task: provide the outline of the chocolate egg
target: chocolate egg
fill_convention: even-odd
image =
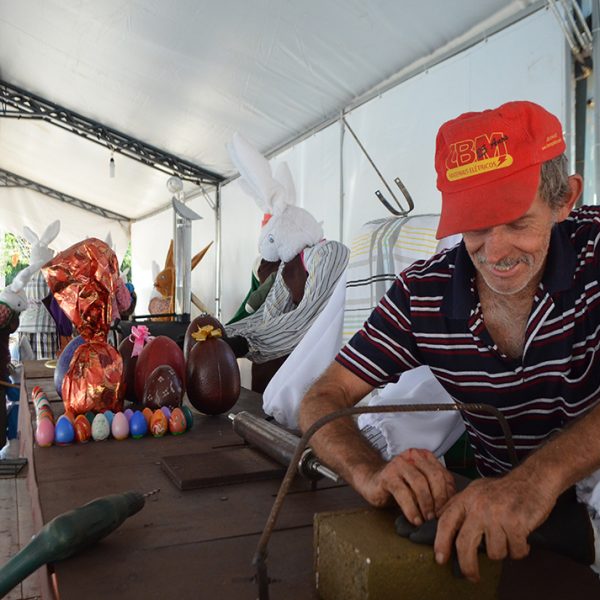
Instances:
[[[138,356],[132,357],[133,343],[127,336],[118,346],[118,350],[122,357],[123,361],[123,379],[125,386],[125,397],[132,402],[138,402],[135,390],[135,371],[137,364]]]
[[[109,422],[105,414],[99,413],[94,418],[91,428],[92,438],[96,441],[102,441],[108,438],[110,434],[110,427]]]
[[[69,342],[58,357],[56,367],[54,371],[54,382],[57,393],[62,399],[62,386],[63,380],[69,368],[71,360],[76,349],[86,340],[81,336],[77,336]]]
[[[76,440],[80,443],[84,443],[88,442],[91,437],[91,426],[89,421],[85,415],[78,415],[75,420],[75,424],[74,426],[75,432],[75,436]]]
[[[240,371],[234,353],[226,342],[216,337],[195,344],[190,350],[186,370],[186,385],[187,393],[190,403],[199,411],[210,415],[220,414],[230,409],[236,402],[240,393]]]
[[[193,414],[191,410],[188,406],[182,404],[181,408],[186,420],[186,430],[188,430],[192,429],[194,423],[194,419]]]
[[[91,411],[89,411],[85,413],[85,416],[91,425],[92,424],[95,417],[95,413]]]
[[[168,421],[171,415],[171,411],[169,407],[167,406],[161,406],[160,409],[165,415]]]
[[[145,385],[150,375],[158,366],[167,365],[174,369],[183,385],[185,380],[185,363],[182,350],[179,347],[173,340],[165,336],[158,336],[149,342],[142,350],[138,358],[137,365],[135,369],[135,391],[138,399],[143,398]]]
[[[191,335],[199,330],[198,329],[210,324],[216,329],[221,329],[223,332],[223,325],[214,317],[208,314],[202,314],[192,320],[185,333],[183,351],[185,360],[188,360],[190,349],[198,342]]]
[[[148,425],[144,416],[141,411],[135,411],[133,414],[129,423],[131,436],[135,439],[139,439],[145,436],[148,431]]]
[[[38,423],[36,429],[35,437],[37,444],[41,447],[47,447],[51,446],[54,440],[55,432],[55,428],[54,424],[52,420],[48,418],[43,418],[38,420]]]
[[[73,426],[71,422],[68,418],[63,415],[61,415],[56,423],[55,428],[55,443],[59,445],[67,445],[72,443],[75,437],[75,431]]]
[[[111,432],[113,437],[118,440],[123,440],[127,438],[129,434],[129,424],[125,415],[121,412],[117,412],[114,416],[111,427]]]
[[[151,434],[155,437],[160,437],[164,436],[168,429],[168,425],[167,420],[163,412],[158,408],[153,414],[150,423],[150,430]]]
[[[143,405],[155,410],[164,406],[173,408],[181,405],[183,394],[183,388],[181,380],[174,369],[168,365],[160,365],[151,372],[145,384],[143,396]]]
[[[123,413],[126,417],[129,423],[134,413],[134,412],[131,408],[127,408],[127,409],[123,411]]]
[[[169,431],[174,435],[178,435],[183,433],[186,429],[186,420],[184,414],[180,408],[175,408],[172,412],[168,421]]]

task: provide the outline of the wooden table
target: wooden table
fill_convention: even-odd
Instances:
[[[32,498],[36,531],[55,516],[100,496],[130,490],[147,491],[160,487],[160,493],[148,499],[145,507],[104,540],[76,556],[42,570],[43,598],[54,598],[49,574],[52,570],[61,600],[121,598],[168,599],[256,599],[257,593],[251,561],[279,485],[280,480],[260,481],[181,492],[162,471],[159,460],[164,456],[203,452],[218,452],[227,447],[244,445],[226,417],[208,417],[195,413],[195,428],[183,435],[135,440],[92,442],[64,447],[39,448],[33,441],[34,411],[30,400],[32,387],[39,384],[47,394],[56,413],[62,412],[62,404],[55,393],[51,371],[40,362],[25,363],[19,422],[21,451],[29,460],[29,488]],[[348,487],[320,482],[315,491],[307,481],[297,480],[286,500],[270,545],[268,562],[271,598],[287,600],[313,598],[312,516],[317,512],[364,506],[364,501]],[[261,396],[244,390],[234,409],[262,413]]]

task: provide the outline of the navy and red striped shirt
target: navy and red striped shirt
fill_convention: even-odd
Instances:
[[[459,403],[486,403],[497,407],[508,421],[520,460],[569,422],[583,415],[599,402],[600,394],[600,207],[585,206],[573,211],[568,219],[553,228],[545,272],[537,290],[526,330],[526,340],[522,357],[514,360],[501,353],[487,331],[475,285],[475,269],[463,243],[428,260],[416,262],[401,273],[363,326],[340,352],[335,360],[375,387],[395,380],[403,371],[426,364],[451,396]],[[491,416],[462,413],[481,475],[492,475],[505,472],[511,468],[503,435],[497,420]]]

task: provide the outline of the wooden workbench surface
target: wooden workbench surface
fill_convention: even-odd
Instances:
[[[161,470],[160,459],[165,456],[204,452],[218,452],[227,447],[243,446],[243,441],[233,432],[227,416],[208,417],[195,413],[195,427],[184,435],[119,441],[113,440],[61,447],[39,448],[32,442],[34,415],[30,400],[32,387],[39,384],[47,394],[57,414],[63,410],[54,389],[52,374],[42,363],[26,363],[22,394],[22,408],[20,416],[21,448],[30,461],[30,488],[38,527],[57,515],[103,495],[132,490],[145,492],[160,487],[160,493],[148,499],[142,511],[130,518],[116,531],[95,546],[68,560],[54,564],[55,578],[61,600],[121,598],[168,599],[253,599],[257,597],[251,561],[279,485],[280,480],[260,481],[181,492]],[[308,482],[297,480],[286,500],[270,545],[268,562],[271,599],[311,599],[313,586],[312,520],[315,512],[364,506],[364,502],[350,488],[321,482],[315,491]],[[261,397],[244,389],[235,410],[246,410],[261,414]],[[45,595],[51,597],[50,586],[45,584]]]

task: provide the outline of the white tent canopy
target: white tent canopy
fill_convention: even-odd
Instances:
[[[299,203],[325,222],[326,236],[348,242],[359,223],[387,214],[372,195],[382,185],[348,134],[342,139],[337,118],[344,113],[390,181],[400,174],[417,200],[418,213],[440,210],[432,173],[433,140],[440,122],[465,110],[487,108],[518,97],[541,101],[568,123],[570,114],[567,106],[568,56],[560,28],[542,0],[369,0],[307,0],[303,2],[255,0],[173,0],[87,0],[0,0],[0,80],[227,179],[235,174],[224,147],[237,129],[263,152],[289,161],[296,181]],[[27,188],[0,186],[0,211],[3,227],[19,233],[24,223],[38,230],[57,217],[63,221],[62,233],[55,243],[58,250],[88,235],[105,236],[110,230],[121,258],[131,235],[134,256],[133,273],[142,308],[151,287],[151,261],[163,262],[172,232],[172,211],[157,212],[171,200],[165,186],[168,175],[42,120],[11,117],[0,103],[0,185],[5,171],[126,217],[130,221],[109,220]],[[205,196],[215,199],[214,188],[186,181],[184,189],[192,207],[205,217],[193,224],[193,252],[221,234],[223,245],[220,267],[215,248],[193,274],[192,289],[213,309],[216,296],[224,296],[224,317],[230,317],[249,281],[261,215],[235,182],[222,188],[222,215],[207,209]],[[115,178],[110,178],[109,159],[115,160]],[[222,272],[223,290],[217,283],[216,271]]]

